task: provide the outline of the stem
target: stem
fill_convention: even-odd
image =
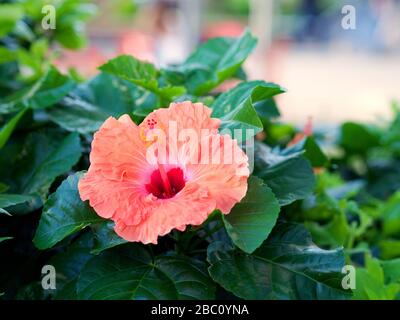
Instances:
[[[206,238],[210,236],[215,232],[223,228],[223,225],[218,225],[217,223],[217,225],[208,231],[207,231],[203,237],[196,239],[190,244],[189,249],[191,251],[204,241],[205,241]]]

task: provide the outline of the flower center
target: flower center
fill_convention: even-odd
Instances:
[[[179,168],[172,168],[167,173],[162,165],[159,165],[159,169],[155,170],[151,175],[150,179],[150,183],[145,185],[147,191],[155,196],[160,199],[167,199],[172,197],[182,190],[185,185],[184,172]]]

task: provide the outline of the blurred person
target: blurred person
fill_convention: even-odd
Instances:
[[[376,30],[376,37],[378,38],[380,47],[384,50],[396,50],[400,49],[400,0],[380,0],[376,1],[371,1],[371,5],[374,11],[376,10],[378,19]]]
[[[79,51],[68,50],[64,49],[60,52],[60,56],[54,61],[55,66],[63,72],[68,73],[71,69],[78,71],[80,76],[86,77],[90,77],[98,73],[98,67],[107,61],[111,56],[104,55],[98,47],[92,45]]]
[[[184,20],[177,0],[158,0],[155,5],[153,10],[154,16],[154,20],[152,30],[155,40],[155,51],[157,63],[162,66],[169,64],[181,62],[185,59],[188,52],[185,46],[185,28],[190,28],[190,25],[184,25]]]
[[[304,21],[303,27],[298,31],[295,38],[299,41],[311,40],[320,42],[329,40],[329,28],[331,21],[328,16],[323,14],[327,5],[318,0],[302,0],[299,10],[299,14]]]
[[[121,34],[119,37],[117,47],[118,54],[127,54],[132,55],[138,59],[154,63],[156,62],[155,51],[155,45],[154,40],[151,35],[148,34],[139,30],[131,30]]]

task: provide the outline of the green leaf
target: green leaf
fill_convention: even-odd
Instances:
[[[18,111],[23,107],[27,107],[35,109],[47,108],[57,103],[74,87],[75,83],[68,77],[63,75],[54,67],[50,67],[48,71],[36,82],[32,85],[15,92],[4,99],[0,102],[0,113],[8,113]]]
[[[27,23],[28,21],[23,20],[19,20],[16,24],[13,30],[12,34],[14,37],[14,35],[21,40],[29,42],[33,45],[37,42],[35,41],[41,41],[39,40],[35,40],[36,36],[32,29],[33,26],[31,26]]]
[[[316,168],[325,167],[329,164],[329,161],[327,157],[321,149],[313,137],[307,137],[305,140],[304,145],[304,149],[305,151],[304,155],[310,162],[312,166],[312,167]]]
[[[309,235],[303,226],[295,224],[283,223],[277,225],[269,237],[260,248],[250,255],[219,242],[212,243],[208,249],[209,272],[212,278],[224,288],[239,297],[245,299],[304,299],[308,300],[325,299],[346,299],[350,294],[342,289],[341,284],[342,277],[341,270],[344,264],[343,253],[341,249],[328,251],[320,249],[313,244]]]
[[[285,90],[279,86],[273,83],[269,83],[262,81],[252,81],[250,82],[244,82],[238,85],[234,88],[222,94],[216,99],[212,105],[213,112],[211,116],[222,119],[221,129],[229,129],[232,133],[234,129],[253,129],[255,134],[263,130],[263,126],[255,108],[258,103],[260,109],[260,103],[264,102],[277,94],[283,93]]]
[[[13,131],[21,117],[23,116],[26,111],[26,109],[23,109],[9,120],[9,122],[2,127],[0,131],[0,149],[6,144]]]
[[[82,24],[70,24],[72,25],[67,25],[56,29],[55,38],[63,47],[70,49],[79,49],[85,47],[87,43],[87,40],[85,36],[82,32]]]
[[[304,151],[304,155],[311,163],[312,167],[317,168],[324,167],[328,165],[329,161],[328,159],[319,146],[313,137],[310,136],[303,139],[296,144],[287,148],[285,154],[289,154],[293,152]]]
[[[46,133],[34,133],[28,136],[21,148],[18,157],[14,159],[9,168],[0,168],[0,176],[2,180],[10,185],[10,193],[15,193],[27,195],[39,195],[42,199],[46,197],[49,188],[55,178],[67,172],[79,159],[81,155],[81,147],[79,135],[74,132],[66,136],[62,133],[50,131],[46,131]],[[0,159],[0,163],[3,163],[3,153]]]
[[[54,290],[44,290],[41,281],[35,281],[25,285],[18,289],[18,292],[15,297],[16,300],[51,300],[53,296],[54,292]]]
[[[46,111],[50,119],[68,131],[75,131],[84,134],[96,131],[107,118],[112,116],[117,118],[123,114],[127,114],[132,113],[137,97],[136,87],[128,82],[119,79],[113,76],[103,73],[101,73],[89,81],[80,85],[73,90],[56,108],[52,108]]]
[[[34,200],[34,197],[26,195],[10,194],[0,194],[0,212],[2,212],[6,214],[9,214],[7,210],[5,210],[6,208],[17,205],[22,203],[29,202]]]
[[[214,297],[215,286],[207,274],[204,264],[194,259],[173,255],[160,256],[153,259],[143,247],[138,245],[125,245],[104,252],[87,263],[79,277],[77,285],[78,298],[99,300],[114,299],[135,299],[139,300],[148,299],[210,299]]]
[[[391,159],[387,159],[383,158],[378,160],[373,161],[368,161],[368,182],[367,189],[370,194],[376,198],[385,199],[389,198],[393,194],[400,190],[400,160],[395,160],[397,159],[390,155]]]
[[[382,266],[385,278],[385,283],[393,283],[395,282],[400,283],[400,258],[396,259],[390,260],[380,262],[381,266]]]
[[[255,154],[255,174],[264,180],[266,184],[270,187],[278,200],[281,206],[287,205],[297,200],[304,199],[311,195],[315,186],[315,179],[311,165],[309,161],[301,155],[301,152],[291,153],[284,153],[280,151],[269,149],[265,144],[257,143]]]
[[[220,84],[225,80],[235,75],[245,60],[255,47],[257,41],[247,29],[240,38],[217,38],[211,39],[202,45],[186,59],[186,61],[180,65],[163,70],[163,74],[168,80],[174,84],[183,85],[187,88],[190,93],[200,96],[205,94]]]
[[[335,213],[335,214],[328,223],[324,225],[320,225],[319,223],[311,221],[306,221],[305,225],[310,232],[314,241],[321,246],[332,246],[330,247],[344,246],[348,237],[350,232],[350,228],[345,214],[343,211],[340,211]]]
[[[20,20],[23,16],[23,9],[19,4],[15,3],[11,4],[7,4],[1,3],[0,6],[0,22],[1,20],[0,29],[0,37],[2,37],[6,35],[13,30],[18,20]]]
[[[353,298],[356,300],[393,300],[400,291],[400,283],[390,283],[386,285],[385,282],[384,270],[380,264],[379,260],[371,258],[372,257],[368,254],[365,259],[366,268],[358,268],[356,271],[356,289],[354,289],[354,294]]]
[[[104,222],[97,224],[92,225],[92,229],[94,234],[94,245],[93,249],[90,253],[97,254],[105,250],[127,242],[127,241],[117,235],[114,230],[114,223],[111,221],[104,221]]]
[[[388,236],[395,236],[399,234],[400,230],[400,192],[397,192],[390,197],[385,203],[383,207],[381,216],[383,221],[383,233]]]
[[[65,250],[56,254],[49,260],[49,264],[53,265],[57,271],[57,287],[60,287],[60,283],[63,285],[77,278],[83,269],[86,263],[94,256],[90,254],[90,251],[93,246],[93,238],[91,232],[85,232],[67,246],[66,245]]]
[[[280,209],[279,204],[270,188],[263,183],[263,181],[251,175],[248,181],[248,190],[246,196],[237,204],[234,207],[229,214],[223,217],[224,223],[227,231],[231,239],[239,248],[248,253],[252,253],[269,235],[277,220]]]
[[[391,259],[396,258],[400,256],[400,240],[392,238],[385,238],[382,240],[380,240],[378,244],[380,256],[383,259]]]
[[[13,239],[13,237],[0,237],[0,243],[7,240]]]
[[[17,60],[16,52],[5,47],[1,46],[0,47],[0,64],[1,64],[14,61]]]
[[[76,291],[77,278],[75,279],[70,281],[64,284],[61,288],[57,290],[57,292],[55,296],[55,300],[76,300],[78,299]]]
[[[9,188],[10,187],[6,184],[0,182],[0,194],[6,192]]]
[[[132,56],[126,55],[122,55],[110,60],[105,64],[104,64],[98,68],[105,72],[115,75],[124,79],[132,82],[147,89],[152,89],[152,90],[157,88],[157,78],[158,72],[154,65],[150,63],[141,61],[137,59]]]
[[[364,125],[352,122],[347,122],[342,125],[341,130],[340,144],[346,149],[352,152],[357,153],[365,153],[369,149],[379,145],[379,139],[373,131],[368,127]]]
[[[57,7],[57,26],[54,31],[56,40],[63,46],[70,49],[78,49],[83,47],[86,45],[87,41],[84,30],[85,26],[84,22],[96,14],[97,8],[94,4],[81,1],[77,1],[61,1]]]
[[[177,87],[169,86],[161,87],[157,79],[158,75],[158,70],[151,63],[140,61],[132,56],[122,55],[110,60],[105,64],[98,68],[102,71],[116,76],[133,83],[134,84],[152,92],[158,96],[163,100],[170,102],[176,97],[183,94],[185,91],[184,87]]]
[[[306,207],[313,203],[312,208],[306,208],[306,211],[301,215],[307,220],[317,220],[315,221],[306,221],[305,224],[307,228],[311,233],[313,239],[318,245],[326,247],[334,247],[343,246],[350,249],[353,245],[354,239],[364,235],[367,230],[372,224],[373,221],[369,214],[360,209],[354,201],[349,201],[344,197],[339,200],[333,198],[327,194],[330,190],[324,190],[316,197],[312,197],[303,203],[303,207]]]
[[[242,82],[235,87],[219,95],[212,105],[213,109],[213,114],[222,115],[230,112],[235,109],[247,100],[251,100],[253,104],[261,102],[274,96],[285,92],[285,89],[274,83],[270,83],[263,81],[260,80],[256,81]]]
[[[165,274],[173,281],[178,293],[178,299],[183,300],[207,300],[215,298],[215,284],[208,275],[205,263],[199,261],[188,257],[172,254],[170,255],[158,256],[155,260],[156,267]]]
[[[69,235],[86,227],[91,224],[103,221],[94,211],[87,202],[83,202],[80,198],[77,186],[80,179],[84,173],[80,172],[68,177],[60,186],[55,193],[51,194],[44,205],[43,212],[33,241],[36,247],[40,249],[45,249],[50,248]]]
[[[78,237],[78,238],[68,246],[66,246],[66,250],[58,253],[50,259],[49,264],[53,265],[57,272],[57,291],[54,299],[71,300],[77,300],[76,284],[78,276],[87,262],[94,256],[89,253],[93,245],[93,240],[92,235],[89,231]]]

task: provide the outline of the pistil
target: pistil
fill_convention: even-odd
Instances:
[[[163,182],[164,189],[167,197],[171,197],[173,195],[169,179],[167,173],[163,164],[159,163],[158,162],[158,166],[162,182]]]

